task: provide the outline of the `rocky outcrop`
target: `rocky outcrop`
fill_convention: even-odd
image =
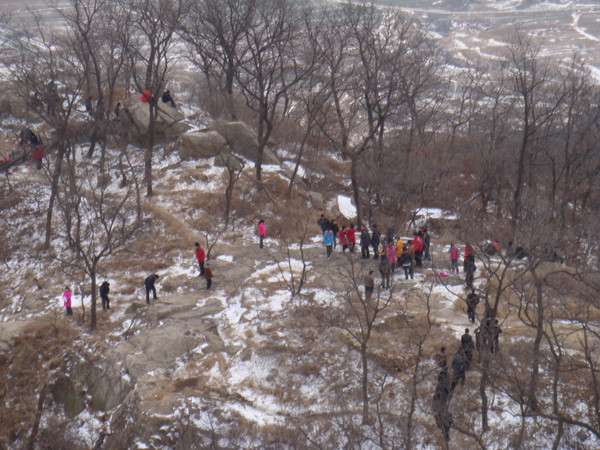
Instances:
[[[225,152],[229,154],[229,148],[225,139],[225,138],[215,131],[196,131],[183,134],[182,137],[182,144],[179,153],[182,160],[193,160],[201,158],[208,158],[219,155]]]
[[[210,123],[210,128],[223,136],[232,151],[255,162],[258,162],[258,141],[255,134],[246,123],[238,121],[234,122],[226,121],[222,119],[218,119]],[[270,150],[266,148],[263,151],[263,156],[262,160],[263,164],[281,164],[276,155]]]
[[[121,122],[133,136],[140,137],[146,136],[148,132],[150,121],[150,105],[146,102],[142,102],[138,97],[132,97],[124,103],[120,116]],[[157,134],[164,137],[171,138],[181,135],[189,129],[188,125],[183,123],[184,115],[176,109],[159,101],[155,106],[158,111],[155,124]]]

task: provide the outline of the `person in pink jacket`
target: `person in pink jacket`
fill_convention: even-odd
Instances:
[[[64,301],[64,305],[66,308],[66,315],[68,316],[72,316],[73,314],[71,306],[71,301],[72,293],[70,289],[70,287],[66,287],[64,292],[62,296]]]
[[[395,268],[396,262],[395,247],[393,242],[389,242],[386,247],[386,251],[387,257],[390,263],[391,268],[391,272],[393,273]]]
[[[263,241],[266,235],[266,227],[265,223],[263,219],[260,219],[257,226],[258,230],[259,242],[260,242],[258,247],[263,248]]]

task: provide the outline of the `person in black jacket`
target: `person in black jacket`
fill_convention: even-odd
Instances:
[[[100,285],[99,291],[102,303],[102,309],[105,311],[110,309],[109,305],[110,301],[108,295],[110,291],[110,286],[109,282],[105,281]]]
[[[364,225],[362,225],[361,228],[360,238],[361,244],[361,257],[364,259],[368,259],[370,258],[369,247],[371,246],[372,242],[371,243],[371,238],[368,231]]]
[[[334,251],[336,249],[339,232],[340,231],[339,227],[337,223],[333,218],[330,223],[330,226],[333,232],[334,236],[334,242],[333,247]]]
[[[458,383],[459,379],[462,383],[463,387],[465,383],[465,368],[466,370],[465,357],[462,348],[459,348],[455,355],[453,359],[452,365],[453,371],[453,377],[451,387],[452,392]]]
[[[154,285],[155,281],[159,278],[159,274],[151,274],[145,279],[146,297],[146,303],[150,305],[150,301],[149,296],[151,290],[153,293],[153,299],[156,300],[158,299],[156,292],[155,286]]]
[[[162,102],[165,103],[170,103],[173,108],[177,107],[170,93],[170,90],[166,90],[162,95]]]
[[[475,318],[476,308],[480,300],[474,289],[472,289],[471,293],[466,297],[467,309],[468,318],[473,324],[475,320]]]
[[[323,233],[329,229],[331,225],[330,221],[323,215],[325,214],[321,214],[319,219],[317,222],[317,223],[320,227]]]
[[[405,276],[405,280],[409,280],[409,274],[411,279],[414,279],[413,259],[407,247],[408,246],[403,246],[401,255],[398,261],[398,265],[404,269]]]
[[[371,230],[371,241],[373,248],[374,256],[376,259],[379,255],[379,251],[378,249],[381,239],[381,234],[376,224],[373,224]]]
[[[463,351],[465,365],[465,369],[469,368],[471,363],[474,351],[475,346],[472,337],[469,333],[469,329],[467,328],[464,335],[462,335],[461,340],[461,348]]]

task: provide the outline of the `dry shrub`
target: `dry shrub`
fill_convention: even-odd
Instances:
[[[72,353],[73,340],[79,333],[64,318],[57,315],[53,318],[44,319],[30,323],[22,334],[14,338],[12,351],[0,366],[0,379],[5,380],[0,387],[0,398],[3,398],[4,407],[0,409],[0,443],[12,448],[15,443],[23,443],[30,433],[38,406],[38,398],[41,389],[45,389],[48,397],[48,388],[55,378],[63,372],[68,362],[68,355]]]

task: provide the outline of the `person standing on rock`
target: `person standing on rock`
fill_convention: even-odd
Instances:
[[[459,274],[459,268],[458,261],[460,254],[460,249],[452,243],[451,242],[449,251],[451,264],[451,272]]]
[[[266,227],[264,219],[260,219],[258,223],[257,228],[259,239],[259,248],[263,249],[263,242],[266,235]]]
[[[342,247],[342,252],[345,253],[345,252],[348,248],[348,242],[346,234],[346,227],[344,224],[338,234],[338,236],[339,242]]]
[[[361,227],[360,239],[361,249],[361,255],[362,259],[369,259],[370,257],[369,248],[371,245],[371,239],[369,233],[367,229],[363,224]]]
[[[372,224],[371,235],[371,240],[373,248],[374,256],[374,258],[378,258],[379,254],[378,248],[381,240],[381,234],[376,224]]]
[[[368,275],[366,275],[364,279],[365,291],[365,300],[370,300],[374,291],[375,279],[374,281],[373,273],[374,273],[373,269],[369,269]]]
[[[353,223],[351,223],[349,227],[346,231],[347,241],[348,239],[349,251],[353,253],[355,249],[356,239],[356,228],[355,228]]]
[[[390,273],[391,271],[390,262],[387,255],[385,251],[380,254],[380,258],[379,269],[382,279],[380,287],[382,289],[390,289]]]
[[[408,280],[410,275],[410,279],[414,279],[413,259],[407,247],[403,246],[401,255],[398,261],[398,265],[404,269],[405,279]]]
[[[151,274],[145,279],[146,299],[146,303],[150,305],[150,300],[149,295],[151,290],[153,293],[153,299],[157,301],[158,298],[156,293],[155,282],[159,277],[159,275],[157,274]]]
[[[195,255],[199,265],[200,271],[199,277],[204,275],[205,253],[204,249],[202,248],[198,242],[195,242]]]
[[[100,285],[99,292],[101,299],[102,305],[102,309],[105,311],[110,309],[109,305],[110,301],[108,295],[110,291],[110,286],[109,282],[105,281]]]
[[[323,233],[328,229],[330,228],[330,221],[326,218],[324,214],[321,214],[319,219],[318,219],[317,223],[320,227]]]
[[[333,249],[335,250],[337,246],[337,237],[340,231],[339,226],[335,220],[333,218],[330,222],[330,228],[332,229],[334,236],[334,240]]]
[[[207,262],[206,265],[204,275],[206,281],[207,289],[208,290],[209,290],[212,284],[213,273],[209,262]]]
[[[73,314],[71,304],[72,306],[71,299],[72,297],[72,293],[70,287],[66,287],[64,293],[63,291],[62,297],[64,301],[63,304],[66,309],[66,315],[68,316],[72,316]]]

